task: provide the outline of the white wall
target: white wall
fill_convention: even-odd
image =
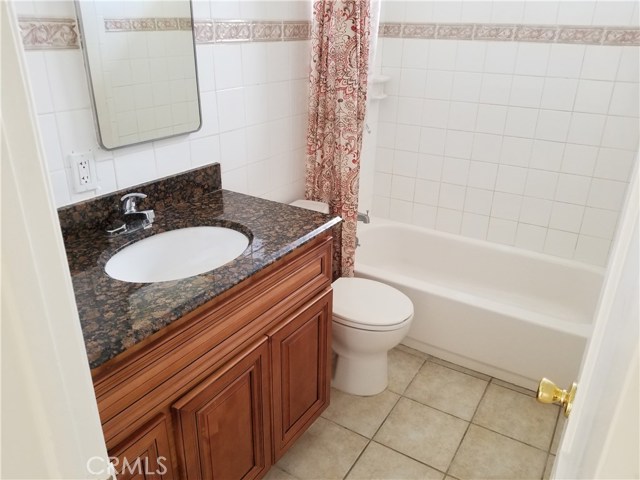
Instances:
[[[87,469],[87,461],[93,457],[100,457],[105,468],[107,454],[62,239],[37,136],[34,110],[27,91],[16,25],[11,23],[12,18],[10,4],[3,2],[0,6],[2,58],[2,99],[0,119],[2,174],[1,200],[2,210],[1,296],[2,300],[1,365],[2,448],[0,477],[8,479],[63,478],[68,479],[109,478],[105,470],[96,468],[93,475]]]
[[[108,151],[101,149],[97,143],[81,50],[26,51],[28,74],[36,101],[36,109],[56,205],[65,205],[214,162],[221,162],[223,188],[281,201],[290,201],[304,195],[304,182],[309,41],[281,41],[277,42],[196,45],[203,125],[199,132],[170,139]],[[310,2],[299,0],[290,2],[274,1],[193,1],[194,19],[311,20]],[[74,192],[66,166],[66,157],[72,152],[82,153],[92,149],[96,157],[99,191],[78,194]],[[72,0],[54,2],[16,2],[17,14],[45,17],[75,17]]]
[[[374,215],[604,266],[638,148],[638,47],[483,41],[380,38],[378,62],[383,74],[393,77],[386,89],[390,97],[380,102],[373,207]],[[552,24],[585,25],[637,25],[638,20],[637,2],[438,2],[389,0],[383,3],[381,22]]]

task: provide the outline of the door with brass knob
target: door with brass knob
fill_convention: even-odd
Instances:
[[[550,404],[550,403],[562,406],[565,417],[568,417],[571,411],[577,388],[575,381],[567,391],[560,388],[552,381],[543,377],[538,386],[536,398],[541,403]]]

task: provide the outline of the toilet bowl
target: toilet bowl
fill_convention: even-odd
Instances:
[[[339,278],[333,284],[333,295],[332,348],[336,355],[332,383],[334,388],[353,395],[368,396],[375,395],[383,391],[388,385],[388,365],[387,352],[399,344],[408,332],[413,318],[413,304],[407,296],[391,286],[372,280],[360,278]],[[330,213],[327,203],[304,200],[297,200],[290,205],[326,213]]]
[[[332,387],[353,395],[370,396],[381,392],[388,386],[388,365],[387,352],[400,343],[409,330],[413,317],[413,304],[407,296],[394,288],[376,281],[360,278],[340,278],[333,283],[333,349],[337,356],[332,382]]]

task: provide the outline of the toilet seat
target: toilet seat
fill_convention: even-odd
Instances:
[[[333,283],[333,320],[341,324],[355,329],[374,331],[383,331],[396,330],[412,319],[414,311],[412,302],[405,294],[390,286],[376,281],[360,278],[340,278]]]

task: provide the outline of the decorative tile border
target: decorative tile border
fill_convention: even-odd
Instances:
[[[191,30],[192,26],[191,19],[187,18],[122,18],[120,19],[104,19],[104,27],[106,32],[141,31],[161,31],[184,30]]]
[[[602,26],[530,25],[443,23],[380,23],[379,32],[380,37],[396,38],[507,41],[599,45],[640,46],[640,29]],[[198,19],[193,22],[195,42],[199,44],[236,42],[289,41],[309,39],[311,34],[311,21],[266,21]],[[41,18],[19,17],[19,24],[25,50],[79,48],[79,38],[76,18]],[[122,18],[118,19],[104,19],[105,29],[110,32],[191,30],[191,20],[187,18]]]
[[[311,21],[266,21],[198,19],[193,22],[194,37],[196,44],[239,42],[290,41],[311,39]],[[79,36],[76,18],[41,18],[20,16],[18,19],[24,47],[26,50],[45,49],[79,48]],[[120,32],[190,30],[192,26],[191,18],[111,18],[104,20],[105,31],[112,33]]]
[[[535,25],[483,24],[456,23],[450,24],[422,23],[381,23],[379,27],[379,36],[390,38],[448,39],[457,40],[512,41],[527,42],[560,43],[596,45],[640,46],[640,28],[597,26]]]
[[[51,49],[68,49],[79,48],[79,38],[76,19],[68,18],[50,18],[35,17],[31,18],[19,18],[19,26],[24,48],[28,50]]]
[[[194,26],[196,44],[210,43],[251,42],[309,40],[311,31],[311,22],[305,21],[264,21],[242,20],[194,20]]]

